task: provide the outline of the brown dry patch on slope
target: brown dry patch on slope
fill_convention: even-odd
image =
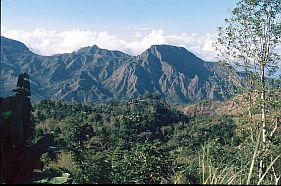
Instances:
[[[191,117],[204,114],[218,113],[223,114],[233,114],[238,112],[239,111],[239,107],[238,103],[232,100],[228,100],[230,101],[221,102],[223,101],[208,101],[191,105],[186,106],[180,109],[183,113]]]

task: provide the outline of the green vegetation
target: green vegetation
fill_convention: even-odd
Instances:
[[[33,106],[33,122],[36,123],[35,130],[35,140],[47,133],[52,133],[55,137],[55,148],[51,148],[49,152],[45,154],[42,159],[45,163],[43,172],[54,172],[69,173],[68,182],[73,183],[180,183],[189,183],[246,184],[257,137],[250,142],[250,135],[244,132],[243,127],[233,115],[224,115],[215,113],[199,115],[190,118],[173,108],[158,97],[147,96],[142,98],[126,102],[111,102],[107,104],[67,104],[61,101],[43,100]],[[270,151],[274,154],[280,153],[280,138],[276,139],[274,148]],[[255,173],[257,171],[254,167],[250,182],[256,184],[259,180]],[[278,166],[274,169],[280,175],[280,158],[273,163]],[[269,177],[265,176],[263,183],[273,183]]]
[[[232,11],[232,17],[225,20],[227,26],[225,28],[221,27],[219,29],[218,39],[216,44],[216,48],[227,63],[233,62],[234,66],[245,71],[245,86],[241,89],[241,93],[246,96],[244,98],[248,105],[248,117],[244,117],[245,126],[251,130],[251,135],[255,134],[258,138],[255,146],[254,155],[251,162],[251,167],[247,181],[248,185],[250,182],[255,162],[259,160],[259,168],[258,175],[259,185],[271,168],[274,175],[275,184],[277,184],[281,178],[280,173],[276,174],[273,164],[275,158],[280,156],[281,154],[272,154],[270,149],[275,148],[271,140],[280,124],[278,117],[273,117],[271,112],[275,112],[279,113],[280,107],[272,110],[272,105],[275,105],[276,98],[272,97],[272,92],[278,90],[272,84],[267,82],[266,75],[272,76],[280,66],[280,54],[275,50],[281,43],[281,24],[280,20],[281,12],[281,0],[241,0]],[[280,98],[280,94],[277,94]]]

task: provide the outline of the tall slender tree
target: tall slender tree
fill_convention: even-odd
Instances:
[[[281,43],[281,0],[241,0],[232,11],[232,17],[225,20],[227,27],[219,27],[219,32],[217,41],[215,46],[220,55],[228,62],[232,63],[241,70],[245,70],[245,76],[247,80],[247,86],[250,97],[254,95],[259,95],[260,99],[260,104],[261,136],[261,152],[263,155],[266,151],[267,136],[271,133],[267,129],[266,115],[267,97],[266,75],[273,75],[280,66],[280,57],[276,49]],[[265,168],[265,161],[262,155],[259,165],[259,179],[263,176]],[[252,103],[252,99],[250,99],[250,106]]]

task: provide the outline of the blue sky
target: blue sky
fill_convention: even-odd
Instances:
[[[100,31],[104,30],[121,32],[131,25],[140,25],[146,28],[161,28],[171,32],[207,32],[215,31],[217,27],[224,24],[224,20],[229,14],[228,10],[233,8],[237,1],[233,0],[1,0],[2,4],[2,24],[8,29],[34,29],[40,27],[44,27],[50,29],[63,30],[75,28],[86,29],[94,29]]]
[[[213,59],[215,55],[210,48],[211,42],[215,40],[217,27],[224,25],[224,19],[230,16],[229,10],[233,9],[238,0],[1,0],[1,35],[22,41],[31,49],[40,54],[50,55],[55,53],[70,52],[84,46],[97,44],[99,46],[104,48],[120,50],[132,54],[138,54],[151,44],[170,44],[183,46],[205,59]]]

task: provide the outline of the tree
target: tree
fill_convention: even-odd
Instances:
[[[281,25],[280,21],[281,7],[281,0],[241,0],[233,10],[231,19],[225,19],[227,26],[224,28],[219,26],[219,32],[217,41],[215,44],[216,49],[225,60],[233,64],[240,69],[244,69],[247,85],[246,83],[250,97],[254,95],[253,93],[260,96],[261,130],[262,130],[261,137],[262,146],[261,150],[265,153],[266,149],[267,137],[270,133],[267,129],[266,114],[267,98],[266,94],[268,89],[266,83],[266,72],[269,76],[273,75],[278,67],[278,63],[280,60],[280,56],[276,53],[275,49],[281,42]],[[264,174],[265,167],[265,163],[262,157],[260,161],[259,178]],[[250,107],[253,100],[251,97],[250,102]]]
[[[154,184],[167,183],[172,173],[173,168],[171,156],[169,154],[169,149],[167,145],[161,143],[160,141],[156,140],[156,141],[140,143],[132,143],[132,148],[129,150],[122,150],[118,147],[114,149],[111,157],[112,170],[111,175],[111,182],[114,184],[118,184],[123,183],[128,184]]]

